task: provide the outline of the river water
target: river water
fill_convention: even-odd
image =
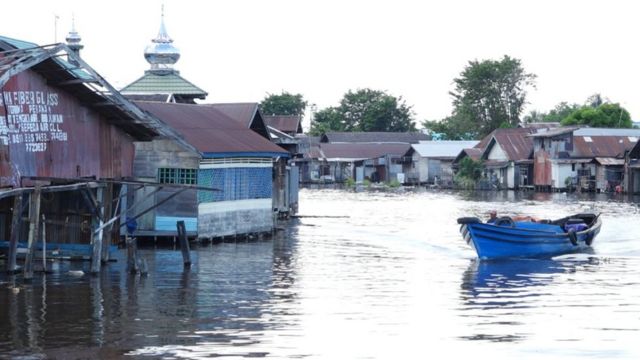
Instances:
[[[145,248],[140,251],[150,266],[147,277],[126,274],[124,257],[106,267],[98,276],[87,276],[89,263],[51,262],[49,274],[38,273],[32,283],[25,283],[20,277],[0,276],[0,358],[38,359],[43,358],[231,358],[246,357],[328,359],[407,359],[467,356],[496,359],[578,358],[615,359],[639,359],[640,351],[640,212],[633,201],[604,195],[493,193],[467,193],[436,191],[355,192],[305,189],[300,192],[300,218],[293,220],[273,239],[250,242],[211,244],[192,248],[192,268],[185,271],[180,251],[169,247]],[[546,259],[479,262],[458,233],[457,216],[484,216],[492,208],[501,215],[526,214],[551,219],[586,210],[602,211],[603,227],[591,253]]]

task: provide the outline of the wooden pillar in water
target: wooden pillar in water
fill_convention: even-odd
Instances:
[[[41,219],[41,231],[42,253],[42,270],[45,274],[47,271],[47,267],[46,258],[47,260],[46,251],[46,218],[45,214],[42,214]]]
[[[113,183],[109,183],[104,194],[102,204],[103,202],[103,219],[107,221],[110,220],[113,215],[113,190],[114,186]],[[103,238],[102,256],[101,260],[104,264],[110,260],[110,253],[109,251],[112,240],[113,229],[113,225],[110,225],[102,230],[103,234],[102,236]]]
[[[17,263],[16,263],[18,239],[20,234],[21,217],[22,209],[22,194],[17,194],[14,198],[13,212],[12,217],[10,238],[9,245],[8,257],[7,262],[7,272],[13,274],[17,272]]]
[[[39,215],[40,211],[41,191],[40,186],[36,186],[34,191],[30,194],[29,219],[30,223],[29,227],[28,246],[24,267],[24,280],[30,280],[33,278],[33,263],[39,229],[40,219]]]
[[[98,188],[97,191],[98,194],[96,208],[94,213],[97,218],[94,222],[97,222],[97,226],[92,226],[92,244],[91,269],[91,273],[95,274],[100,272],[102,260],[102,256],[103,238],[104,231],[102,229],[96,233],[96,229],[103,226],[103,198],[104,192],[102,188]]]
[[[183,258],[184,266],[189,268],[191,264],[190,253],[190,248],[186,233],[185,221],[177,221],[177,229],[181,250]]]
[[[127,272],[134,274],[139,272],[139,263],[137,251],[137,241],[135,237],[131,237],[127,235],[125,238],[127,250]]]

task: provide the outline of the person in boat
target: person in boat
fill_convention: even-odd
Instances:
[[[515,215],[517,216],[512,216],[511,219],[515,222],[539,222],[540,220],[538,218],[526,215]],[[488,224],[492,224],[496,222],[498,218],[497,215],[497,211],[495,210],[490,210],[489,214],[489,218],[487,221]]]
[[[496,222],[497,220],[497,211],[495,210],[490,210],[489,213],[489,218],[487,221],[488,224],[492,224]]]

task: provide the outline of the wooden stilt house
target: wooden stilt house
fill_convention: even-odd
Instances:
[[[108,256],[108,245],[117,240],[117,232],[104,233],[112,227],[102,226],[111,220],[110,224],[117,224],[114,217],[118,207],[119,182],[133,175],[134,141],[146,141],[158,136],[157,124],[142,111],[123,97],[65,44],[42,46],[0,36],[0,246],[8,247],[10,272],[15,270],[15,254],[20,251],[17,243],[29,240],[28,254],[33,255],[39,240],[45,237],[49,245],[47,252],[62,254],[70,248],[92,245],[92,261],[98,264]],[[103,234],[107,240],[102,243]]]

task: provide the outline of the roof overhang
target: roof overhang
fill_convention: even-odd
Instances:
[[[65,44],[55,44],[0,52],[0,89],[16,75],[30,69],[44,77],[51,86],[60,87],[72,94],[82,103],[103,116],[106,121],[114,124],[138,140],[149,140],[160,134],[164,134],[161,130],[162,125],[158,123],[122,95]],[[68,61],[63,58],[67,57]]]
[[[485,161],[483,164],[485,168],[490,169],[499,169],[507,167],[512,163],[509,161]]]
[[[252,157],[264,157],[277,158],[279,157],[283,158],[287,158],[291,155],[286,152],[225,152],[215,153],[205,152],[201,154],[203,158],[228,158],[235,157],[233,158]]]
[[[608,166],[622,166],[625,164],[625,160],[620,158],[602,157],[596,157],[595,160],[597,162],[601,165]]]

